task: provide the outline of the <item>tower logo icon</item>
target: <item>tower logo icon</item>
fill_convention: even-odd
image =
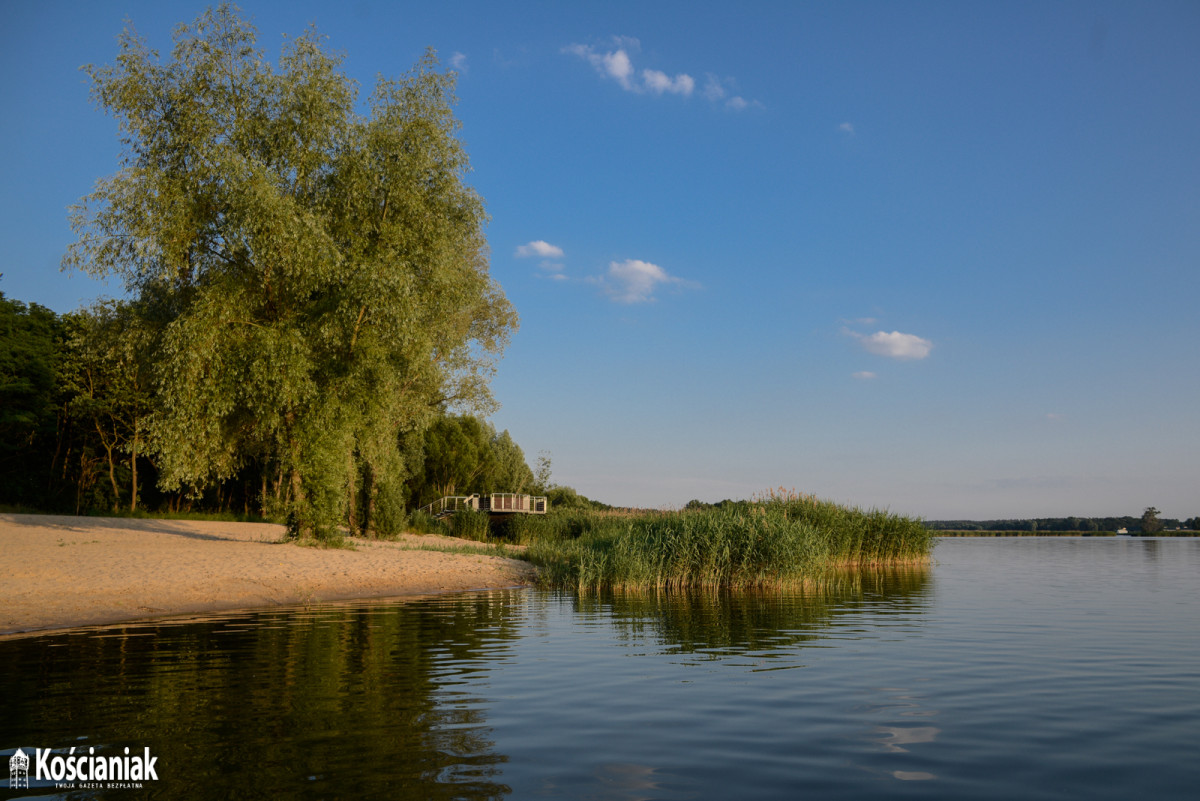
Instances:
[[[28,775],[29,758],[19,747],[10,758],[9,763],[9,789],[29,789]]]

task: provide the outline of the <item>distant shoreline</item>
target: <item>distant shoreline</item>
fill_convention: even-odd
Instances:
[[[1120,538],[1141,539],[1170,538],[1193,538],[1200,537],[1200,532],[1192,531],[1165,531],[1152,534],[1107,532],[1061,531],[1038,531],[1034,532],[1019,530],[992,531],[988,530],[945,530],[929,529],[934,537],[1053,537]]]
[[[0,513],[0,637],[160,617],[339,600],[393,596],[415,597],[449,592],[512,587],[530,583],[536,570],[528,563],[499,556],[421,550],[471,544],[445,537],[406,535],[395,541],[353,540],[355,550],[310,548],[280,542],[285,527],[266,523],[107,518]]]

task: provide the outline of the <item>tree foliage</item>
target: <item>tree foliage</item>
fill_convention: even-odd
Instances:
[[[1158,518],[1159,510],[1152,506],[1145,509],[1141,518],[1141,529],[1142,533],[1149,534],[1160,532],[1164,526],[1163,522]]]
[[[428,429],[425,435],[422,468],[410,481],[414,505],[423,505],[444,496],[459,494],[503,492],[530,492],[534,487],[535,479],[522,450],[507,431],[497,432],[491,424],[472,415],[450,415],[438,419]]]
[[[43,500],[52,472],[38,454],[53,449],[57,428],[57,396],[59,361],[57,343],[62,337],[63,326],[54,312],[42,306],[9,299],[0,291],[0,480],[11,503],[35,504]]]
[[[138,505],[138,457],[144,451],[148,423],[152,412],[150,364],[154,341],[152,329],[145,325],[136,308],[128,303],[109,301],[95,304],[89,311],[70,317],[70,334],[64,344],[60,386],[65,394],[64,412],[77,426],[82,427],[102,451],[112,492],[112,510],[121,509],[122,492],[118,486],[117,464],[128,465],[129,509],[134,512]]]
[[[362,115],[355,110],[359,92],[314,30],[286,43],[276,68],[256,45],[256,32],[225,4],[176,31],[171,59],[165,61],[129,28],[121,36],[115,65],[86,67],[97,103],[119,120],[124,151],[119,172],[103,180],[72,212],[76,240],[63,260],[66,267],[122,277],[157,348],[153,374],[159,400],[145,433],[163,488],[199,491],[253,465],[264,475],[275,475],[275,493],[297,532],[324,534],[343,524],[366,528],[380,504],[397,505],[408,469],[402,447],[445,407],[488,409],[487,379],[516,322],[515,312],[488,273],[482,201],[465,180],[469,167],[453,112],[453,74],[441,71],[431,51],[402,79],[380,79]]]

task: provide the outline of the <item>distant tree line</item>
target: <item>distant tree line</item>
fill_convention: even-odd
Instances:
[[[694,510],[709,510],[716,509],[729,510],[745,506],[749,502],[743,501],[736,501],[728,498],[718,502],[705,502],[698,499],[692,499],[685,504],[685,509]]]
[[[924,521],[927,527],[934,530],[955,531],[1089,532],[1113,532],[1123,529],[1130,533],[1151,534],[1167,530],[1200,530],[1200,516],[1183,520],[1157,517],[1157,511],[1150,507],[1140,516],[1102,517],[1073,517],[1025,519],[969,520],[944,520]]]
[[[1184,520],[1169,518],[1160,518],[1158,510],[1153,507],[1147,507],[1141,516],[1101,517],[1024,518],[987,520],[940,520],[924,521],[924,525],[931,530],[959,531],[1080,532],[1113,532],[1123,529],[1130,533],[1151,534],[1169,530],[1183,530],[1200,531],[1200,515]],[[714,503],[693,499],[686,504],[684,508],[697,510],[720,509],[732,509],[749,503],[727,499]]]

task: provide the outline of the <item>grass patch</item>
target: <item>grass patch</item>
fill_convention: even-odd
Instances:
[[[415,510],[409,515],[405,531],[409,533],[422,534],[431,534],[444,535],[448,533],[447,527],[440,521],[427,513],[420,510]]]
[[[446,544],[434,543],[399,543],[395,546],[402,550],[409,550],[428,551],[455,554],[492,556],[513,559],[525,560],[525,552],[511,549],[503,542],[497,541],[489,544],[479,543]]]
[[[319,549],[356,551],[357,547],[355,543],[346,537],[321,538],[311,536],[303,536],[299,537],[288,537],[279,542]]]

